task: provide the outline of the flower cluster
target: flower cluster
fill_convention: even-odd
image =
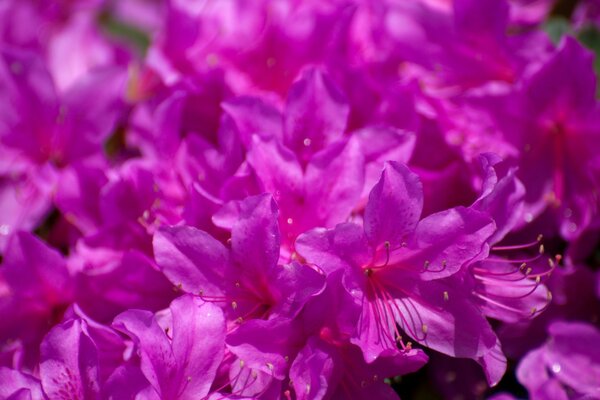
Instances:
[[[422,396],[554,399],[600,398],[600,115],[593,55],[582,43],[598,32],[599,1],[557,2],[550,0],[52,0],[3,0],[0,13],[0,399],[80,399],[266,399],[390,399]],[[545,23],[561,12],[568,33],[560,38]]]

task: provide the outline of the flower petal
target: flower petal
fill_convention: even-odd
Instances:
[[[178,399],[185,400],[190,400],[205,396],[209,393],[219,366],[223,357],[225,348],[225,319],[222,311],[218,306],[203,302],[200,298],[189,295],[185,295],[171,302],[170,310],[172,314],[173,328],[173,353],[179,369],[180,385],[178,389]]]
[[[400,245],[404,238],[415,229],[419,220],[423,206],[423,190],[418,176],[409,170],[405,165],[394,162],[388,162],[385,166],[379,181],[371,191],[365,211],[364,222],[365,232],[370,242],[374,245],[380,245],[389,241],[392,247]]]
[[[98,372],[98,356],[96,346],[86,332],[86,324],[81,320],[70,320],[53,328],[45,338],[40,347],[40,374],[43,390],[50,399],[93,398],[98,398],[100,393],[100,386]]]
[[[175,285],[180,285],[183,290],[189,293],[220,294],[223,277],[223,271],[229,263],[229,252],[221,243],[205,232],[189,226],[163,227],[154,235],[153,243],[154,247],[154,254],[158,265],[170,281]]]

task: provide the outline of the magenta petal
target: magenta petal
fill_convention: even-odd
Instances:
[[[81,252],[81,259],[77,261],[82,269],[77,278],[76,294],[79,306],[94,319],[105,322],[110,321],[118,314],[130,308],[137,308],[157,310],[166,307],[173,295],[172,285],[161,272],[157,271],[155,263],[145,254],[137,250],[131,250],[114,254],[114,260],[103,260],[96,258],[103,252],[101,251],[87,253]],[[89,268],[90,263],[95,267]]]
[[[454,18],[458,33],[466,37],[476,37],[480,40],[485,39],[498,42],[504,39],[505,33],[507,26],[509,14],[509,4],[507,1],[487,0],[458,0],[453,3]]]
[[[477,292],[481,294],[492,301],[484,301],[481,307],[486,316],[510,323],[516,323],[528,317],[537,310],[543,310],[547,305],[550,300],[550,293],[548,289],[544,284],[536,283],[530,279],[524,279],[523,273],[519,271],[506,272],[506,267],[493,262],[484,261],[476,265],[485,271],[490,271],[478,283]]]
[[[308,263],[317,267],[322,270],[327,274],[339,269],[347,269],[354,265],[363,265],[371,260],[371,255],[369,245],[365,236],[364,231],[360,226],[352,223],[338,224],[333,230],[328,230],[321,228],[314,229],[300,235],[296,241],[295,246],[296,250]]]
[[[252,396],[253,399],[259,396],[266,398],[274,398],[271,394],[279,395],[281,390],[281,385],[280,381],[275,380],[271,374],[247,366],[243,360],[237,360],[233,362],[229,371],[229,379],[231,383],[232,392],[236,395],[231,395],[221,394],[221,397],[214,398],[210,397],[209,399],[219,400],[220,399],[237,399],[247,398],[241,396]]]
[[[19,231],[33,231],[49,211],[51,207],[50,187],[45,188],[37,184],[38,179],[48,182],[48,177],[41,174],[35,179],[31,179],[27,175],[18,176],[13,179],[0,178],[0,207],[3,211],[0,215],[0,226],[3,230],[0,233],[0,252],[4,252],[8,244],[10,234]],[[6,157],[0,154],[0,158],[10,159],[13,157]]]
[[[274,273],[271,290],[271,294],[275,299],[276,306],[271,311],[271,317],[280,316],[294,318],[301,311],[308,300],[322,292],[324,290],[326,281],[325,276],[309,266],[294,261],[285,265],[278,266]]]
[[[487,255],[488,249],[486,242],[496,229],[494,222],[484,213],[462,207],[452,209],[433,214],[420,221],[413,235],[408,241],[408,250],[403,254],[401,250],[396,258],[392,256],[394,263],[402,263],[413,269],[421,272],[420,277],[425,280],[437,279],[449,276],[455,273],[468,263]]]
[[[182,289],[189,293],[219,294],[221,291],[222,275],[218,274],[224,270],[229,261],[229,252],[221,243],[206,233],[193,227],[180,226],[178,227],[166,227],[161,229],[155,234],[153,242],[155,258],[160,268],[174,285],[181,285]]]
[[[280,209],[289,208],[293,208],[290,198],[279,198],[278,193],[295,194],[301,195],[304,189],[303,184],[303,173],[302,168],[295,154],[274,139],[266,141],[254,136],[251,150],[247,153],[247,160],[263,183],[264,191],[272,193],[279,206]]]
[[[384,126],[377,126],[375,127],[368,127],[353,133],[360,143],[362,152],[365,159],[365,183],[362,198],[368,198],[369,193],[381,177],[381,172],[386,161],[393,161],[404,164],[408,163],[412,156],[416,141],[415,134],[390,127]]]
[[[287,373],[288,365],[286,358],[298,351],[295,347],[300,340],[301,333],[298,328],[291,320],[284,318],[275,318],[268,320],[249,320],[227,336],[227,345],[231,352],[241,359],[249,367],[271,375],[278,380],[284,379]]]
[[[405,165],[389,161],[385,166],[379,181],[372,190],[365,210],[364,225],[366,234],[372,244],[377,245],[389,242],[393,248],[399,246],[406,235],[412,232],[417,225],[423,208],[423,190],[418,176],[410,171]]]
[[[171,347],[167,337],[163,330],[158,324],[154,316],[151,312],[139,310],[129,310],[116,317],[113,323],[114,328],[132,337],[137,346],[141,361],[141,370],[152,386],[161,396],[176,398],[175,393],[177,389],[177,364]]]
[[[517,377],[520,383],[524,385],[530,392],[534,392],[543,385],[544,382],[548,381],[549,376],[544,360],[544,350],[541,348],[528,352],[522,359],[516,371]]]
[[[545,112],[550,111],[560,113],[564,110],[576,110],[580,112],[588,112],[595,107],[595,86],[596,78],[593,67],[593,54],[587,50],[572,37],[566,35],[558,50],[550,60],[526,82],[526,98],[530,107],[528,111],[535,115],[541,115]]]
[[[298,400],[315,400],[322,399],[336,387],[341,377],[341,366],[335,364],[341,363],[335,350],[323,342],[313,337],[311,337],[305,347],[299,353],[292,364],[289,375]]]
[[[315,226],[332,227],[339,223],[345,222],[357,203],[361,195],[364,178],[364,164],[362,152],[356,140],[349,140],[336,143],[315,154],[306,167],[305,180],[306,203],[304,207],[311,212],[304,217],[314,224],[303,224],[311,227]]]
[[[172,332],[173,338],[173,353],[179,368],[179,376],[181,380],[178,393],[178,399],[185,400],[193,400],[208,394],[223,356],[225,348],[225,321],[223,313],[219,307],[210,303],[206,303],[199,298],[189,295],[185,295],[172,302],[170,307],[172,315],[173,328]]]
[[[497,229],[493,236],[489,239],[490,243],[497,243],[513,229],[522,218],[523,203],[522,203],[525,192],[525,188],[521,182],[516,176],[516,168],[508,168],[503,161],[493,154],[488,153],[480,156],[480,160],[485,174],[481,196],[474,203],[472,207],[476,210],[489,213],[496,225]]]
[[[419,343],[425,346],[451,356],[476,359],[485,355],[495,346],[497,341],[496,336],[489,323],[479,309],[472,302],[470,296],[462,292],[459,283],[454,281],[415,281],[410,297],[400,297],[395,301],[396,319],[402,330]],[[386,279],[398,279],[402,277],[390,276]],[[405,277],[405,284],[409,287],[410,283]]]
[[[45,397],[42,392],[40,381],[32,376],[15,370],[0,366],[0,399],[28,399],[35,400],[44,399]]]
[[[489,351],[481,357],[476,360],[483,368],[488,384],[493,387],[498,384],[506,372],[507,366],[507,361],[501,347],[500,341],[497,339],[496,345]]]
[[[5,45],[0,53],[0,101],[3,105],[0,115],[0,140],[2,144],[14,149],[18,149],[28,158],[34,161],[45,161],[50,151],[54,150],[52,140],[54,136],[60,104],[52,79],[45,66],[40,56],[33,52],[7,48]]]
[[[238,130],[241,140],[247,148],[252,144],[252,136],[256,135],[261,138],[267,140],[273,138],[281,140],[283,126],[281,113],[269,104],[259,99],[248,97],[240,97],[235,99],[223,102],[221,106],[224,110],[233,120]]]
[[[280,242],[277,207],[270,194],[265,194],[248,198],[240,203],[239,219],[232,227],[231,239],[232,255],[235,261],[241,265],[251,273],[263,273],[275,267],[279,258]]]
[[[5,255],[4,274],[8,283],[16,290],[18,295],[25,297],[32,295],[39,298],[44,298],[50,303],[69,296],[71,289],[71,279],[65,261],[59,252],[53,249],[32,234],[20,232],[12,237]]]
[[[127,362],[118,367],[109,378],[103,388],[103,392],[108,398],[133,400],[143,393],[146,397],[143,399],[156,400],[160,399],[138,366],[130,362]]]
[[[330,79],[317,69],[311,69],[303,74],[302,78],[293,85],[289,92],[284,120],[284,139],[286,146],[300,154],[300,159],[307,161],[312,154],[338,139],[344,134],[349,113],[349,107],[343,95]]]
[[[389,316],[384,316],[380,306],[374,301],[372,302],[367,300],[366,295],[356,301],[362,305],[362,312],[357,325],[357,337],[352,339],[352,343],[358,346],[362,351],[365,362],[371,363],[381,356],[391,354],[396,348],[396,343],[393,337],[394,327],[397,322]]]
[[[41,358],[40,367],[40,373],[43,390],[51,399],[64,397],[66,393],[76,398],[87,399],[94,399],[99,396],[100,390],[98,371],[98,356],[96,346],[86,332],[86,324],[81,320],[71,320],[53,328],[45,338],[40,347]]]
[[[581,393],[600,396],[600,349],[597,345],[600,341],[600,329],[590,324],[577,322],[566,322],[558,321],[551,324],[548,328],[551,339],[548,344],[544,357],[546,364],[555,373],[555,377],[562,383]]]
[[[100,195],[101,188],[106,184],[107,180],[105,172],[101,168],[80,164],[76,164],[62,171],[58,184],[61,189],[56,193],[55,198],[56,207],[68,218],[69,222],[73,224],[84,233],[93,233],[96,228],[101,225],[101,220],[98,200]]]

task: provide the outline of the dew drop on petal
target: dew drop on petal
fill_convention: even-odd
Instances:
[[[557,374],[558,373],[561,371],[561,365],[557,363],[554,363],[551,367],[553,373]]]
[[[309,146],[310,146],[312,141],[311,140],[310,138],[305,138],[303,141],[304,146],[308,147]]]
[[[287,224],[289,224],[289,225],[293,224],[293,220],[292,218],[288,218],[287,220]]]
[[[533,218],[533,215],[530,213],[526,213],[524,217],[525,221],[525,222],[529,223],[532,222]]]
[[[568,230],[571,232],[575,232],[577,229],[577,225],[574,223],[569,223],[568,226]]]

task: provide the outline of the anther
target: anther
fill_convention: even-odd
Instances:
[[[376,382],[377,382],[379,378],[377,374],[376,374],[374,375],[373,376],[373,381]]]
[[[428,326],[425,324],[423,324],[422,327],[422,332],[425,334],[427,334],[428,330]]]
[[[527,264],[526,263],[522,263],[519,268],[521,271],[524,271],[527,266]]]
[[[444,301],[447,301],[445,302],[449,301],[449,295],[448,291],[444,291],[443,294]]]
[[[231,304],[232,309],[235,310],[237,309],[238,305],[236,301],[232,301]]]
[[[244,368],[245,364],[245,361],[244,360],[240,360],[240,368]]]
[[[424,268],[426,271],[429,267],[430,263],[429,261],[425,261],[424,264]]]
[[[537,308],[536,307],[532,307],[531,311],[531,315],[533,315],[537,312]]]
[[[268,362],[267,361],[266,365],[270,371],[273,371],[274,367],[274,365],[272,363]]]
[[[544,250],[544,246],[542,243],[539,247],[539,254],[544,254],[545,248]]]
[[[548,291],[547,294],[547,299],[548,301],[552,301],[553,296],[552,295],[551,291]]]

